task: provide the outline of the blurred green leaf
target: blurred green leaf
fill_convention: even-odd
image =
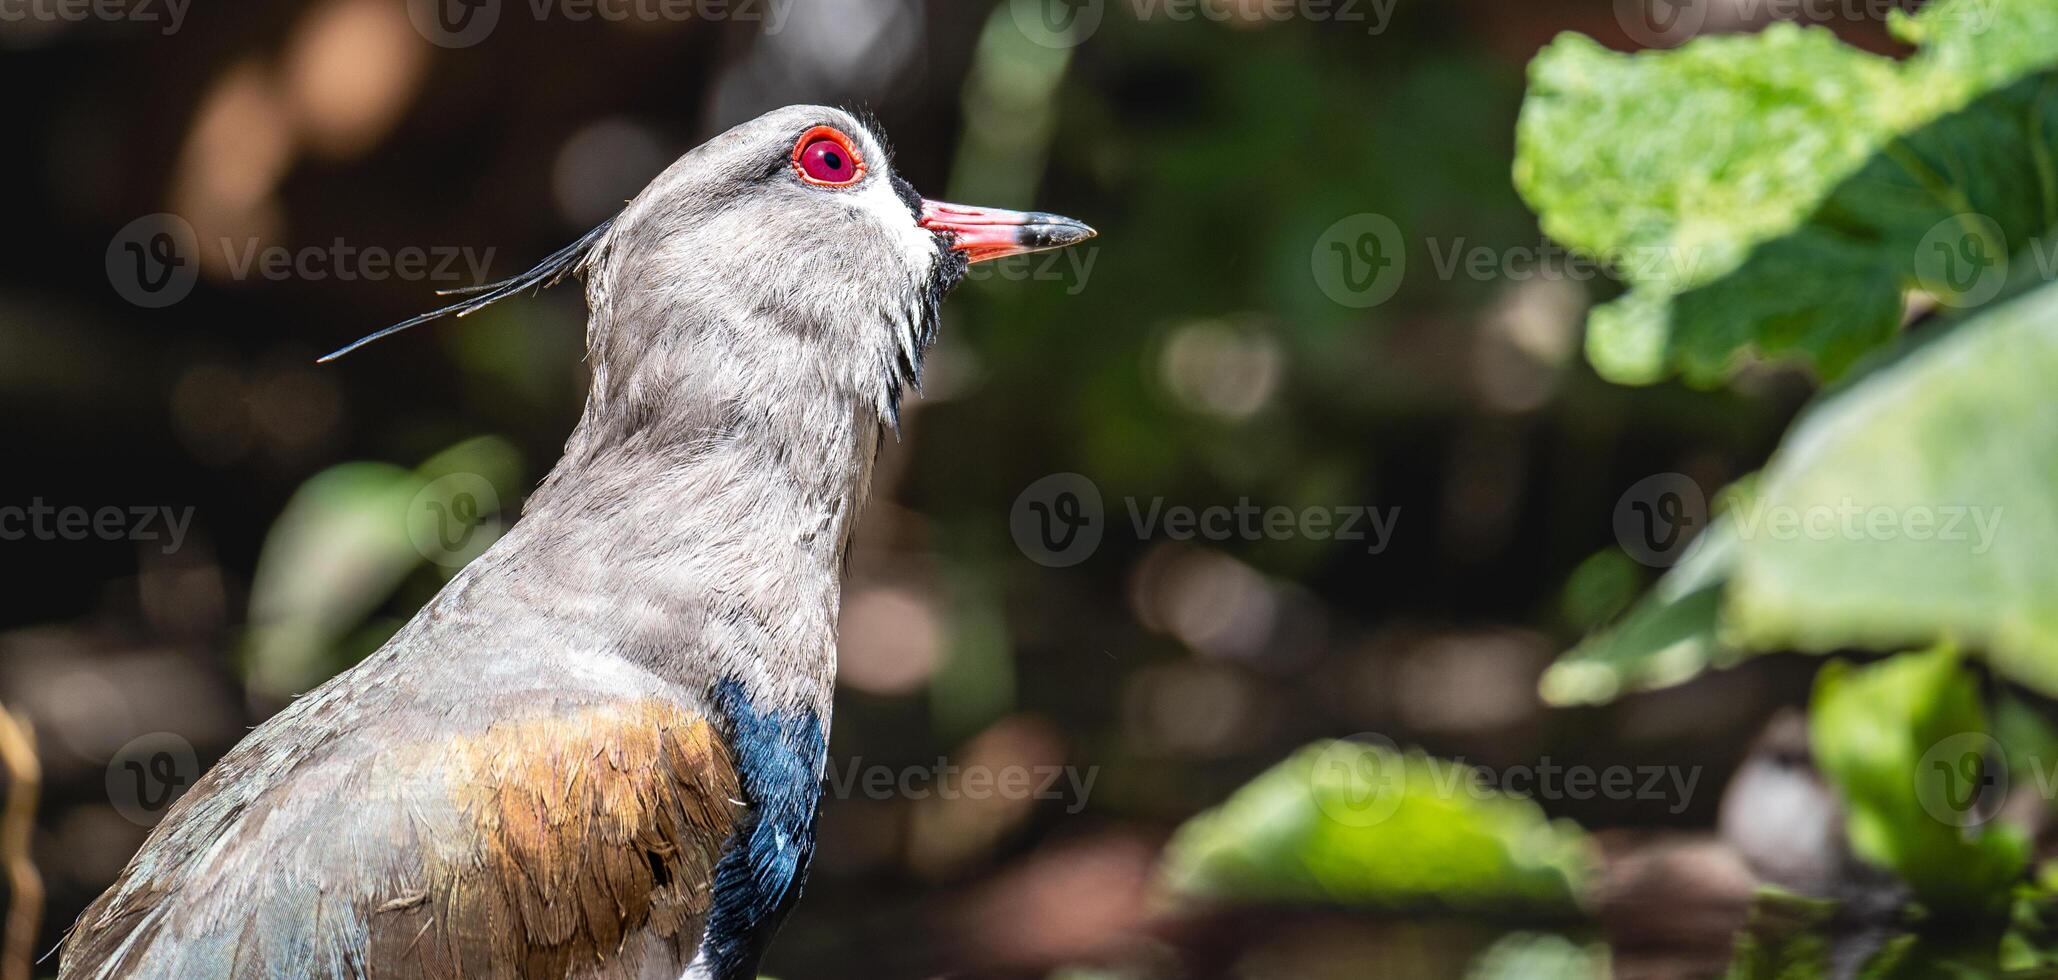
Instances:
[[[1952,0],[1928,4],[1916,17],[1895,8],[1889,24],[1896,38],[1921,48],[1920,56],[1910,62],[1929,98],[1944,106],[1964,103],[1983,91],[2053,63],[2053,38],[2058,36],[2058,6],[2035,0]]]
[[[1045,25],[1035,0],[1005,0],[988,15],[963,92],[964,124],[949,190],[952,200],[992,200],[1008,206],[1029,208],[1045,166],[1056,115],[1054,99],[1070,59],[1071,44],[1055,37],[1033,38],[1022,25]]]
[[[254,575],[244,661],[247,684],[254,690],[277,696],[297,695],[321,680],[328,649],[383,601],[421,560],[410,543],[403,512],[424,483],[408,469],[383,463],[353,462],[332,467],[307,480],[289,501],[268,532]]]
[[[1574,628],[1584,631],[1595,629],[1614,619],[1633,603],[1643,585],[1644,577],[1636,562],[1620,549],[1610,548],[1591,555],[1577,566],[1567,580],[1561,600],[1561,612]]]
[[[1624,55],[1577,35],[1563,35],[1535,59],[1519,125],[1515,182],[1554,239],[1606,258],[1632,287],[1628,295],[1593,310],[1588,331],[1589,358],[1605,376],[1622,383],[1648,383],[1678,370],[1700,383],[1718,382],[1749,353],[1804,358],[1832,378],[1893,334],[1901,320],[1903,290],[1918,286],[1959,306],[1989,300],[2008,253],[2058,224],[2058,197],[2050,162],[2058,147],[2058,77],[2039,73],[2058,63],[2058,17],[2039,0],[1943,0],[1896,22],[1903,36],[1925,47],[1903,63],[1843,45],[1829,31],[1776,24],[1759,34],[1702,37],[1679,49]]]
[[[1974,677],[1963,669],[1955,649],[1941,648],[1929,652],[1903,654],[1864,668],[1836,660],[1819,672],[1811,702],[1811,748],[1818,768],[1839,793],[1847,811],[1847,832],[1854,854],[1896,872],[1934,913],[1989,913],[2006,902],[2028,863],[2028,841],[2006,826],[1982,827],[1972,816],[1984,784],[1984,766],[2004,764],[1977,751],[1991,742]]]
[[[2050,773],[2040,769],[2058,758],[2058,730],[2036,709],[2015,693],[2003,690],[1991,698],[1992,734],[2005,752],[2010,769],[2010,777],[2025,787],[2043,787],[2050,782]]]
[[[310,478],[296,491],[267,533],[253,579],[248,630],[242,656],[249,689],[274,698],[291,697],[311,688],[348,664],[340,654],[365,622],[426,561],[452,572],[489,545],[499,534],[501,501],[513,501],[521,466],[518,452],[502,438],[481,436],[449,448],[412,470],[379,462],[351,462],[329,468]]]
[[[1583,945],[1556,933],[1515,932],[1502,937],[1477,957],[1467,970],[1464,980],[1593,980],[1610,976],[1608,949],[1605,944],[1597,943]]]
[[[1583,832],[1569,822],[1548,820],[1536,803],[1488,788],[1471,766],[1373,742],[1352,740],[1314,743],[1252,781],[1220,806],[1185,823],[1168,846],[1161,873],[1167,890],[1176,898],[1221,902],[1323,902],[1399,911],[1428,908],[1469,911],[1572,912],[1594,868],[1596,854]]]
[[[2058,472],[2058,402],[2049,391],[2058,369],[2058,286],[2050,286],[1987,311],[1823,401],[1795,425],[1759,480],[1750,506],[1732,516],[1744,538],[1733,563],[1724,610],[1725,635],[1754,650],[1904,649],[1952,638],[1983,653],[2007,676],[2048,693],[2058,693],[2058,562],[2058,509],[2051,506],[2050,481]]]
[[[2005,676],[2048,694],[2058,694],[2058,563],[2058,509],[2051,506],[2048,481],[2058,472],[2058,401],[2049,397],[2049,379],[2058,375],[2058,286],[2045,286],[1936,333],[1816,404],[1795,424],[1760,477],[1725,494],[1725,511],[1684,559],[1618,624],[1581,644],[1544,675],[1542,691],[1554,703],[1599,702],[1629,691],[1675,684],[1753,653],[1795,649],[1817,653],[1857,647],[1890,652],[1953,639],[1986,656]]]
[[[1680,683],[1713,666],[1726,666],[1740,657],[1737,652],[1723,645],[1717,637],[1719,600],[1738,544],[1732,523],[1719,517],[1695,540],[1679,563],[1617,624],[1588,638],[1549,667],[1539,683],[1543,699],[1557,705],[1607,702],[1624,693]]]

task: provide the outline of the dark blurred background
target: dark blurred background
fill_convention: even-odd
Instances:
[[[323,367],[317,355],[436,303],[435,290],[513,274],[595,225],[677,155],[718,130],[788,102],[862,107],[892,136],[896,166],[929,196],[1073,214],[1102,232],[1088,247],[985,271],[950,301],[927,387],[885,455],[847,584],[832,767],[1067,766],[1093,777],[1084,799],[951,799],[852,790],[828,804],[813,880],[766,968],[776,976],[1027,975],[1201,949],[1224,976],[1363,976],[1364,949],[1474,941],[1467,930],[1421,933],[1320,913],[1231,916],[1199,930],[1154,916],[1154,862],[1169,831],[1310,739],[1370,733],[1488,766],[1652,763],[1706,768],[1686,800],[1546,800],[1548,812],[1635,834],[1708,827],[1742,746],[1801,686],[1778,659],[1605,709],[1546,711],[1534,691],[1547,660],[1632,598],[1655,573],[1622,555],[1610,522],[1623,491],[1648,474],[1681,471],[1712,488],[1758,465],[1809,388],[1771,371],[1723,393],[1605,385],[1579,355],[1585,309],[1614,287],[1564,267],[1509,184],[1525,61],[1560,30],[1577,29],[1624,50],[1643,44],[1607,0],[1363,0],[1309,9],[1257,0],[1091,2],[1054,32],[1042,4],[954,0],[752,0],[678,19],[623,2],[627,17],[579,16],[580,4],[507,0],[485,34],[464,35],[400,0],[194,4],[180,12],[155,0],[120,17],[0,19],[0,76],[11,102],[0,256],[0,505],[120,513],[118,521],[0,540],[0,701],[35,728],[45,778],[33,849],[48,891],[43,950],[139,846],[158,800],[119,765],[137,746],[188,745],[203,766],[287,700],[375,648],[462,560],[366,519],[456,473],[487,488],[474,528],[487,540],[554,461],[583,398],[581,290],[574,284],[414,331]],[[1131,514],[1244,503],[1300,513],[1367,507],[1393,519],[1386,546],[1310,533],[1178,537]],[[1369,307],[1320,279],[1323,236],[1363,213],[1391,220],[1406,254],[1396,293]],[[1016,543],[1031,486],[1069,472],[1100,495],[1099,545],[1061,560]],[[1832,24],[1852,41],[1890,51],[1877,23]],[[409,249],[424,262],[404,274],[364,255]],[[142,256],[171,257],[164,282],[138,282]],[[1489,271],[1439,267],[1484,248]]]

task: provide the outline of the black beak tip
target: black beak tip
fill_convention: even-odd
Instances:
[[[1065,247],[1094,238],[1098,233],[1095,229],[1079,221],[1054,214],[1038,213],[1023,227],[1023,243],[1039,249]]]

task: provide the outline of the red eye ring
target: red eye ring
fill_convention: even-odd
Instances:
[[[866,164],[850,137],[834,127],[824,125],[814,127],[802,135],[795,145],[791,158],[792,165],[799,178],[810,184],[827,187],[849,187],[861,180],[867,172]]]

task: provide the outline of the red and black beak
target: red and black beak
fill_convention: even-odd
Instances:
[[[954,250],[967,253],[968,261],[974,263],[1025,253],[1064,247],[1095,237],[1098,232],[1083,223],[1057,215],[1039,212],[1021,212],[923,200],[920,224],[931,231],[947,236]]]

